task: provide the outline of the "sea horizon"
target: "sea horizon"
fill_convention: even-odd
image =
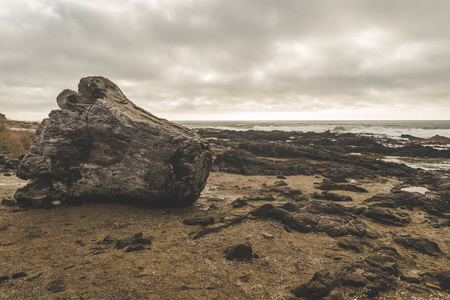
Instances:
[[[450,120],[320,120],[316,121],[310,120],[249,120],[232,120],[228,121],[220,120],[201,120],[197,121],[189,120],[184,121],[183,120],[173,121],[190,128],[208,128],[224,130],[233,130],[242,131],[251,130],[272,131],[276,130],[285,131],[319,132],[332,131],[334,132],[382,135],[392,137],[400,137],[403,135],[410,135],[422,138],[429,138],[438,135],[450,138]]]

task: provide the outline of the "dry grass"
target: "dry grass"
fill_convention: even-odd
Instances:
[[[15,157],[19,157],[20,155],[28,153],[29,150],[33,142],[34,137],[36,133],[29,131],[13,131],[9,130],[6,122],[0,122],[0,153],[6,152],[10,156]]]

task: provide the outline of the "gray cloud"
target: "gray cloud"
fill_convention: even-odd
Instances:
[[[321,110],[343,111],[350,118],[356,118],[351,113],[374,108],[378,115],[359,114],[361,118],[383,118],[383,112],[402,106],[398,118],[448,118],[450,111],[450,32],[450,2],[443,0],[345,1],[262,1],[184,1],[180,0],[160,1],[137,0],[128,2],[107,0],[86,1],[7,0],[0,5],[0,111],[15,119],[40,119],[56,108],[55,97],[65,88],[75,89],[79,78],[90,75],[102,75],[116,82],[132,101],[155,114],[177,119],[227,117],[234,113],[244,116],[247,112],[284,117],[287,113],[312,111],[319,119]],[[420,113],[424,106],[430,115],[424,116]]]

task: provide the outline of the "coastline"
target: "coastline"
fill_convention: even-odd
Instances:
[[[431,157],[435,159],[449,159],[448,152],[427,146],[428,140],[408,139],[408,143],[391,140],[399,147],[385,147],[386,140],[353,134],[328,132],[234,131],[211,129],[196,129],[210,144],[215,160],[206,188],[193,206],[185,208],[146,208],[123,203],[86,203],[80,206],[62,206],[51,209],[25,209],[15,206],[2,206],[0,211],[2,238],[0,248],[4,261],[1,275],[10,277],[0,283],[0,297],[5,299],[42,298],[77,298],[206,299],[295,299],[292,291],[298,290],[308,295],[316,278],[332,282],[327,288],[328,296],[363,299],[370,297],[392,299],[447,299],[449,295],[442,277],[449,272],[450,259],[449,220],[450,171],[446,170],[425,171],[379,160],[387,154],[403,157]],[[106,237],[128,238],[140,232],[153,243],[141,251],[128,252],[104,241]],[[224,253],[228,246],[249,242],[257,256],[247,261],[226,260]],[[0,195],[10,200],[20,179],[0,174],[0,181],[11,185],[0,185]],[[409,237],[437,243],[440,251],[404,246]],[[213,218],[213,223],[187,225],[186,219]],[[410,187],[425,187],[429,191],[424,194],[401,191]],[[21,271],[27,275],[14,279],[10,278]]]

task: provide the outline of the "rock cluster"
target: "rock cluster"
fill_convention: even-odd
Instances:
[[[91,198],[128,199],[151,205],[189,205],[197,200],[206,183],[212,159],[208,144],[191,130],[155,116],[133,104],[114,83],[104,77],[87,77],[81,79],[77,92],[65,89],[56,99],[61,110],[55,110],[50,113],[49,118],[43,120],[36,132],[36,137],[30,152],[21,162],[17,176],[23,179],[30,179],[28,185],[18,190],[14,198],[23,205],[32,205],[38,207],[52,206],[52,201],[59,200],[64,202],[85,200]]]

